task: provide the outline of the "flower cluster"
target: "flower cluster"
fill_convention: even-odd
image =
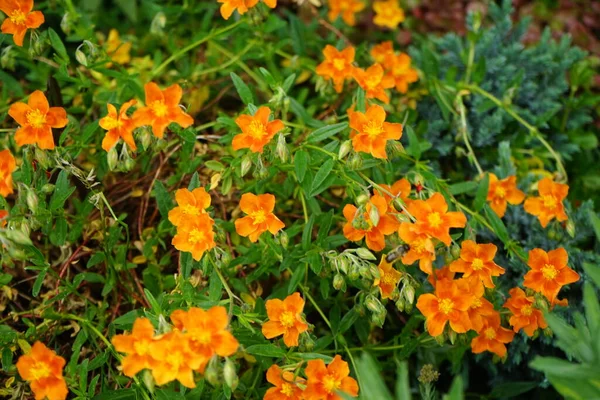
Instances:
[[[36,400],[41,400],[45,399],[52,400],[66,400],[68,393],[67,386],[63,374],[63,370],[65,363],[65,359],[59,356],[53,351],[49,349],[41,342],[35,342],[30,352],[20,357],[17,362],[16,366],[21,378],[29,382]]]
[[[283,370],[276,364],[269,368],[266,375],[267,381],[275,386],[267,390],[264,400],[338,400],[344,398],[337,393],[342,393],[347,396],[356,397],[359,390],[357,381],[349,375],[349,365],[337,354],[327,366],[322,359],[309,360],[304,371],[306,379],[289,370]]]
[[[404,21],[405,17],[404,11],[399,5],[399,0],[377,0],[373,2],[373,8],[374,14],[373,23],[378,26],[391,29],[396,29],[399,24]],[[356,23],[356,14],[362,11],[367,7],[363,0],[328,0],[329,9],[328,14],[329,21],[335,22],[339,16],[347,24],[353,27]]]
[[[39,11],[33,11],[33,0],[12,0],[8,1],[0,1],[0,10],[5,13],[7,17],[2,24],[0,28],[2,33],[8,34],[12,34],[14,42],[17,46],[23,47],[24,38],[28,29],[36,29],[44,23],[45,19],[43,13]]]
[[[227,357],[233,355],[237,351],[239,344],[235,338],[227,329],[229,320],[226,309],[221,306],[215,306],[208,310],[192,307],[189,311],[177,310],[171,314],[173,329],[168,332],[157,335],[151,322],[145,318],[136,319],[131,333],[118,335],[112,337],[112,343],[117,351],[125,354],[122,363],[122,371],[126,376],[133,377],[141,371],[146,369],[150,370],[156,384],[161,385],[177,380],[183,385],[189,388],[195,388],[194,372],[203,373],[210,360],[216,356]]]
[[[284,344],[289,347],[298,346],[300,334],[308,330],[308,326],[302,315],[305,303],[297,291],[283,300],[275,299],[268,300],[265,305],[269,320],[262,325],[262,333],[268,340],[283,335]]]
[[[222,4],[220,8],[220,12],[222,17],[226,20],[230,18],[233,12],[237,10],[240,15],[244,14],[254,7],[259,3],[259,0],[217,0],[217,2]],[[277,0],[262,0],[266,5],[271,8],[275,8],[277,5]]]

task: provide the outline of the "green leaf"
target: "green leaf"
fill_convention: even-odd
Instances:
[[[448,394],[443,396],[444,400],[463,400],[464,398],[464,393],[462,377],[461,376],[457,376],[453,381],[450,390]]]
[[[596,368],[583,364],[572,363],[565,360],[553,357],[541,357],[537,356],[529,365],[533,369],[539,370],[545,373],[549,376],[554,376],[571,379],[593,379],[598,378],[598,372]]]
[[[237,91],[242,101],[247,105],[253,103],[253,97],[252,93],[250,89],[243,81],[238,75],[231,71],[230,76]]]
[[[154,296],[148,289],[144,289],[144,292],[149,303],[153,311],[156,315],[160,315],[163,312],[161,307],[158,302]]]
[[[310,134],[306,140],[310,143],[316,143],[324,140],[331,137],[349,127],[347,122],[343,122],[331,125],[327,125],[317,129]]]
[[[138,398],[137,391],[134,389],[122,389],[120,390],[112,390],[106,391],[92,398],[92,400],[137,400]]]
[[[213,269],[210,280],[209,285],[209,300],[213,301],[217,301],[221,299],[223,287],[222,283],[215,268]]]
[[[50,240],[53,245],[57,246],[61,246],[65,243],[67,234],[67,222],[65,218],[61,216],[56,218],[54,229],[50,233]]]
[[[412,127],[408,125],[403,127],[407,134],[409,142],[409,145],[405,147],[406,152],[414,158],[418,160],[422,154],[420,142],[415,133]]]
[[[282,349],[272,344],[259,344],[255,345],[252,345],[246,348],[246,352],[251,355],[267,357],[276,358],[280,358],[285,356],[286,352]]]
[[[492,227],[494,232],[503,243],[508,243],[509,237],[506,227],[502,221],[492,209],[486,204],[484,207],[485,213],[489,222]]]
[[[307,250],[310,246],[312,241],[312,233],[313,227],[315,220],[315,216],[314,214],[309,217],[309,218],[303,229],[302,238],[302,246],[303,250]]]
[[[64,208],[64,203],[71,195],[75,191],[75,187],[70,185],[68,174],[67,170],[61,170],[59,174],[55,185],[55,189],[50,200],[49,209],[52,211]]]
[[[585,282],[584,287],[584,302],[586,317],[590,332],[597,333],[600,329],[600,306],[595,290],[589,282]],[[596,353],[600,355],[600,340],[596,340]]]
[[[360,86],[357,90],[356,95],[356,111],[364,113],[366,108],[365,96],[365,92]]]
[[[50,40],[51,45],[54,49],[59,57],[62,64],[66,64],[70,61],[65,47],[62,41],[59,36],[52,28],[48,28],[48,32]]]
[[[223,171],[225,170],[225,166],[220,162],[215,160],[210,160],[205,162],[205,166],[210,169],[216,171]]]
[[[90,268],[104,261],[105,261],[105,253],[103,252],[97,252],[92,255],[89,259],[86,265],[86,268]]]
[[[382,378],[379,367],[375,362],[371,355],[366,352],[363,352],[361,358],[357,362],[357,374],[359,378],[359,385],[361,398],[367,399],[388,400],[392,400],[393,398],[386,386]]]
[[[131,21],[131,22],[135,23],[137,22],[138,12],[138,7],[137,0],[120,0],[116,2],[116,3],[123,12]]]
[[[192,177],[188,186],[188,190],[191,191],[192,191],[197,188],[199,188],[201,184],[199,178],[198,172],[196,170],[192,176]]]
[[[490,392],[490,397],[497,398],[514,398],[535,388],[539,386],[539,382],[531,381],[525,381],[521,382],[511,382],[495,385],[491,393]]]
[[[312,197],[321,184],[322,184],[332,171],[335,162],[333,158],[331,158],[324,162],[324,163],[319,169],[316,174],[313,180],[311,187],[311,192],[309,195]]]
[[[597,266],[589,263],[584,262],[583,264],[583,268],[586,273],[593,281],[598,288],[600,288],[600,267]]]
[[[296,264],[296,269],[293,273],[288,285],[288,294],[289,294],[293,293],[300,283],[306,272],[306,269],[304,264]]]
[[[170,195],[162,182],[157,180],[154,185],[154,193],[160,213],[163,218],[167,218],[169,212],[173,206],[172,200]]]
[[[407,361],[402,361],[404,362],[399,363],[397,370],[396,388],[395,388],[397,400],[412,400],[410,385],[408,365]]]
[[[467,181],[458,183],[449,186],[449,190],[452,195],[457,195],[465,193],[469,193],[473,191],[478,187],[478,183],[474,181]]]
[[[42,270],[40,270],[38,275],[33,285],[32,291],[32,295],[33,297],[37,297],[39,293],[47,272],[46,268]]]
[[[588,212],[588,216],[592,225],[597,241],[600,242],[600,219],[593,209],[589,209]]]
[[[358,312],[353,308],[345,314],[341,320],[338,329],[337,334],[341,335],[342,334],[352,327],[353,324],[355,323],[359,316]]]
[[[484,178],[480,182],[477,191],[475,199],[473,205],[474,211],[478,212],[482,209],[486,202],[489,186],[489,174],[485,173]]]
[[[309,153],[303,150],[300,150],[295,153],[294,158],[294,163],[295,171],[297,179],[300,184],[304,179],[305,175],[309,165],[310,159]]]

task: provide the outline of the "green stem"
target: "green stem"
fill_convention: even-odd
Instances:
[[[268,92],[268,87],[264,81],[255,73],[241,60],[237,59],[235,62],[253,79],[264,92]],[[216,43],[211,41],[211,45],[216,48],[219,52],[232,59],[236,57],[233,54],[221,46]]]
[[[158,67],[150,73],[151,79],[157,75],[165,68],[171,63],[190,51],[202,44],[231,30],[246,21],[242,19],[232,24],[215,31],[212,33],[192,43],[180,50],[173,54],[168,58]]]
[[[232,291],[224,277],[221,272],[219,268],[211,257],[209,257],[210,260],[218,276],[228,295],[230,301],[229,312],[229,319],[231,320],[233,313],[234,299],[236,299],[241,302],[241,301]]]
[[[456,103],[459,110],[460,120],[460,129],[462,138],[467,148],[469,160],[474,164],[478,172],[479,176],[482,176],[484,173],[480,164],[478,160],[470,143],[469,133],[466,118],[466,110],[464,104],[462,100],[462,95],[463,94],[459,93],[456,99]]]

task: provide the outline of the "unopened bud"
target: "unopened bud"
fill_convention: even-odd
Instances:
[[[52,194],[55,188],[55,185],[49,183],[44,185],[43,184],[41,191],[45,194]]]
[[[247,154],[245,155],[244,155],[242,159],[240,169],[241,167],[241,176],[243,177],[250,169],[252,165],[251,155]]]
[[[398,311],[403,312],[405,307],[405,301],[403,297],[401,297],[396,301],[395,305],[398,310]]]
[[[283,248],[287,248],[289,243],[289,238],[288,234],[284,231],[282,229],[279,234],[279,239],[280,243]]]
[[[369,200],[369,195],[365,193],[363,193],[357,197],[356,200],[357,205],[362,206],[366,204]]]
[[[405,153],[404,147],[402,145],[400,141],[394,140],[388,140],[386,146],[386,153],[389,154],[390,158],[400,157],[401,155]]]
[[[280,133],[278,135],[276,149],[276,153],[283,163],[287,162],[289,158],[289,150],[286,143],[284,135]]]
[[[49,168],[51,166],[52,162],[47,152],[36,147],[35,150],[34,154],[34,158],[40,167],[45,170]]]
[[[369,212],[369,218],[373,226],[378,226],[380,218],[379,212],[376,206],[372,204],[371,205]]]
[[[66,13],[65,13],[60,23],[61,30],[65,33],[68,34],[72,31],[73,27],[74,27],[76,18],[74,18],[73,14],[72,14],[68,12]]]
[[[449,329],[448,333],[448,337],[450,341],[451,344],[454,345],[456,341],[457,335],[455,331],[451,329]]]
[[[443,333],[439,335],[434,337],[435,341],[440,345],[444,345],[446,338],[444,333]]]
[[[339,273],[336,273],[333,279],[333,287],[337,290],[341,290],[341,291],[345,292],[346,284],[345,280],[343,275]]]
[[[27,234],[21,230],[17,229],[10,229],[5,231],[6,237],[13,242],[20,245],[32,245],[32,243],[30,239],[28,234]]]
[[[358,153],[354,152],[352,152],[349,156],[348,158],[347,165],[351,170],[356,170],[362,167],[363,162],[362,158]]]
[[[301,336],[301,341],[300,350],[303,351],[310,352],[314,349],[315,343],[313,339],[311,338],[309,334],[304,334],[302,335]]]
[[[348,154],[352,148],[352,144],[350,140],[345,140],[340,147],[338,154],[338,158],[341,159],[342,159],[348,155]]]
[[[369,278],[380,279],[380,274],[378,266],[374,264],[370,264],[369,268],[364,268],[364,270],[361,270],[361,274],[366,278]]]
[[[223,252],[220,257],[221,261],[222,262],[224,266],[228,266],[231,262],[232,261],[232,257],[230,253],[226,252]]]
[[[447,265],[451,264],[454,260],[450,251],[445,251],[444,254],[444,261],[446,265]]]
[[[107,155],[107,163],[110,171],[116,170],[115,169],[118,163],[118,156],[117,152],[114,147],[109,150],[109,151]]]
[[[405,285],[403,291],[404,297],[408,303],[412,304],[414,303],[415,291],[415,290],[412,285]]]
[[[151,371],[148,369],[143,370],[142,379],[146,387],[150,392],[151,393],[153,393],[155,385],[155,384]]]
[[[336,258],[337,264],[336,264],[339,269],[345,274],[348,274],[349,266],[349,262],[347,258],[343,256],[338,256],[340,257]]]
[[[214,361],[210,361],[204,372],[204,378],[214,387],[218,387],[221,383],[217,369]]]
[[[75,52],[75,57],[78,62],[84,66],[88,66],[87,56],[85,54],[79,47]]]
[[[376,260],[376,257],[368,250],[364,248],[359,248],[356,250],[356,254],[361,258],[367,260]]]
[[[239,383],[239,379],[237,375],[234,363],[231,359],[227,358],[223,370],[223,374],[225,382],[234,392]]]
[[[358,265],[353,264],[350,268],[348,273],[347,275],[349,279],[353,281],[359,279],[360,277],[360,270]]]
[[[457,244],[452,244],[450,251],[451,255],[453,258],[453,260],[455,260],[459,258],[461,253],[460,248]]]
[[[376,313],[372,314],[371,319],[372,323],[376,325],[377,326],[382,327],[385,322],[386,313],[384,309],[384,312],[380,313]]]
[[[38,209],[39,202],[38,197],[35,192],[34,190],[30,189],[27,190],[26,198],[26,202],[29,208],[33,214],[36,214]]]
[[[566,230],[568,234],[571,238],[574,238],[575,236],[576,231],[575,230],[575,225],[573,221],[572,220],[568,220],[566,224]]]
[[[153,136],[149,129],[145,128],[143,128],[140,135],[138,136],[140,137],[142,146],[144,150],[147,150],[150,146],[151,145]]]
[[[376,297],[372,295],[368,295],[365,300],[365,304],[368,310],[369,309],[371,312],[376,313],[384,313],[385,309],[381,303]]]
[[[553,332],[551,328],[547,327],[548,328],[543,329],[543,334],[548,337],[552,337],[553,336]]]
[[[162,35],[163,33],[163,28],[165,27],[166,23],[166,18],[165,14],[161,11],[156,14],[151,23],[150,30],[151,33],[157,35]]]

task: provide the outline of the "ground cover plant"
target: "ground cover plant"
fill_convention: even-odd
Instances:
[[[1,396],[12,399],[332,399],[600,398],[599,275],[600,221],[596,211],[599,200],[597,58],[549,29],[532,38],[523,0],[516,15],[510,1],[482,1],[460,16],[461,27],[441,34],[430,1],[364,0],[215,0],[199,1],[117,0],[0,0],[1,19],[0,52],[0,240],[1,244],[0,305]],[[567,6],[541,0],[530,5],[544,14]],[[547,20],[535,20],[536,35]]]

